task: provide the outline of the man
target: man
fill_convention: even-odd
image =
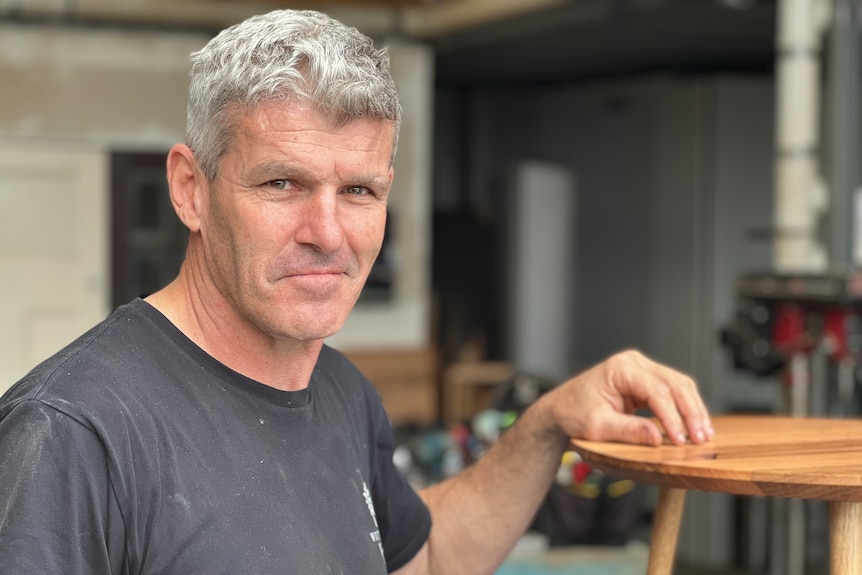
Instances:
[[[631,415],[637,407],[651,407],[675,443],[708,441],[712,433],[708,415],[692,380],[633,352],[622,353],[541,397],[481,460],[459,476],[416,494],[392,465],[393,438],[379,399],[368,381],[322,340],[338,330],[355,302],[381,245],[401,108],[386,57],[365,37],[316,12],[277,11],[228,28],[193,56],[186,145],[175,145],[168,154],[167,175],[175,211],[191,232],[186,259],[175,281],[149,298],[131,302],[19,381],[0,402],[0,573],[126,574],[423,573],[492,573],[527,526],[547,490],[570,436],[658,444],[663,438],[652,421]]]

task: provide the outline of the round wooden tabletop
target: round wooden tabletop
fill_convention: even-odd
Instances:
[[[796,418],[773,416],[717,416],[712,419],[717,434],[714,440],[705,444],[676,446],[668,441],[659,448],[618,443],[573,440],[572,447],[590,464],[610,475],[668,487],[746,495],[862,502],[862,420],[842,419]]]

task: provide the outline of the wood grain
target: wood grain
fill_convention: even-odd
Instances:
[[[862,503],[854,502],[830,502],[829,506],[831,575],[859,575],[862,571],[862,541],[860,541],[860,525],[862,525]]]
[[[587,461],[609,474],[668,487],[749,495],[862,502],[862,421],[846,419],[795,418],[772,416],[719,416],[712,419],[717,433],[715,440],[706,444],[675,446],[669,443],[658,447],[649,447],[617,443],[573,440],[572,447]]]
[[[674,563],[679,530],[681,524],[687,490],[664,486],[661,490],[655,517],[649,557],[647,575],[671,575]]]

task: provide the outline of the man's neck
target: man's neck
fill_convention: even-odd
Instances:
[[[237,316],[226,302],[217,298],[204,304],[203,299],[190,285],[185,274],[182,272],[176,280],[161,290],[147,297],[146,301],[157,309],[182,332],[197,345],[220,362],[240,373],[263,384],[285,391],[295,391],[307,387],[323,344],[323,340],[305,341],[273,338]]]

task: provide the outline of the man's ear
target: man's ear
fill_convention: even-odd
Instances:
[[[170,150],[167,157],[167,176],[172,204],[180,220],[189,228],[192,233],[199,231],[201,223],[201,211],[204,199],[203,197],[209,184],[207,179],[198,167],[191,149],[183,144],[176,144]]]

